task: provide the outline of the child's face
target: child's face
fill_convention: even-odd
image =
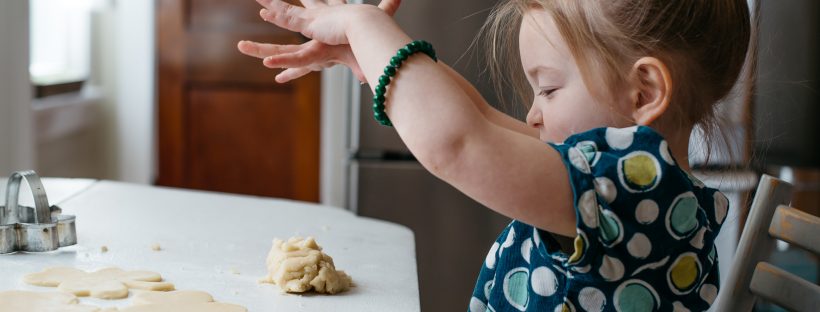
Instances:
[[[535,95],[532,105],[527,117],[527,123],[539,130],[541,140],[549,142],[562,142],[572,134],[599,127],[624,127],[633,124],[624,116],[630,116],[629,101],[625,93],[605,101],[596,98],[585,83],[580,70],[552,18],[545,10],[531,9],[524,15],[519,36],[519,50],[524,71]],[[598,92],[606,92],[605,86],[594,86]]]

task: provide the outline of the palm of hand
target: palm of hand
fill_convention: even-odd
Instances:
[[[318,71],[338,64],[342,64],[350,68],[356,77],[361,81],[366,81],[365,77],[349,46],[344,38],[337,38],[340,34],[330,27],[341,22],[330,19],[323,19],[317,22],[296,26],[290,30],[299,31],[313,39],[300,45],[284,45],[268,44],[245,41],[239,42],[238,49],[245,54],[263,59],[263,65],[270,68],[285,68],[285,70],[276,76],[276,82],[283,83],[301,77],[313,71]],[[328,13],[323,11],[346,4],[346,0],[328,0],[326,5],[322,0],[301,0],[305,8],[306,16],[311,17]],[[401,0],[382,0],[378,6],[391,16],[398,10]],[[285,23],[281,19],[288,17],[275,14],[270,10],[263,9],[259,14],[265,20],[278,25]],[[269,7],[285,5],[279,0],[256,0],[264,6]],[[293,21],[291,23],[296,24],[301,22]],[[337,18],[343,14],[336,14]]]

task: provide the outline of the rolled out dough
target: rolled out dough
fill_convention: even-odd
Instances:
[[[41,272],[26,275],[23,279],[25,283],[38,286],[55,287],[62,291],[82,297],[87,296],[104,299],[120,299],[128,296],[129,289],[137,289],[159,291],[169,291],[174,289],[174,284],[163,282],[160,274],[146,271],[127,271],[117,268],[107,268],[92,272],[86,272],[78,269],[67,267],[48,268]]]
[[[334,294],[348,290],[353,285],[352,280],[344,271],[337,271],[332,258],[323,252],[321,248],[312,237],[303,238],[299,237],[293,237],[285,241],[274,239],[272,248],[267,258],[268,275],[261,281],[278,285],[283,291],[298,293],[313,291],[320,293]]]
[[[78,299],[72,294],[57,292],[40,292],[12,290],[14,291],[4,291],[0,292],[0,312],[17,312],[26,311],[49,312],[96,312],[101,310],[96,307],[84,305],[80,305]]]
[[[240,306],[226,303],[215,302],[209,293],[198,291],[175,291],[171,292],[140,292],[135,294],[132,300],[132,306],[119,310],[122,312],[248,312],[245,308]]]

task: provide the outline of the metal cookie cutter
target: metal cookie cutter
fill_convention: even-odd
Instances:
[[[75,221],[75,216],[61,214],[62,210],[56,206],[49,206],[46,194],[39,176],[33,171],[19,171],[12,174],[8,182],[6,192],[6,206],[0,206],[0,254],[9,253],[18,251],[35,252],[53,251],[61,247],[77,244]],[[18,199],[20,187],[23,180],[27,182],[32,192],[35,204],[35,208],[18,205]]]

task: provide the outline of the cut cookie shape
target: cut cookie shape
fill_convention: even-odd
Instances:
[[[96,307],[85,305],[80,305],[76,296],[67,293],[53,292],[45,292],[23,291],[14,290],[0,292],[0,312],[39,311],[81,312],[97,312],[101,310]]]
[[[321,248],[312,237],[305,238],[293,237],[286,242],[279,239],[275,239],[271,250],[267,258],[267,266],[269,274],[261,281],[278,285],[283,291],[297,293],[312,291],[323,293],[334,294],[348,290],[352,285],[352,279],[344,271],[337,271],[332,258],[323,252]]]
[[[215,302],[210,294],[200,291],[174,291],[172,292],[140,292],[135,294],[132,300],[132,306],[121,309],[120,312],[197,312],[248,312],[245,308],[237,305],[225,303]]]
[[[78,269],[67,267],[48,268],[41,272],[26,275],[23,279],[25,283],[38,286],[55,287],[62,291],[82,297],[89,296],[102,299],[119,299],[127,297],[130,289],[137,289],[159,291],[167,291],[174,290],[174,284],[163,282],[160,274],[146,271],[127,271],[117,268],[107,268],[92,272],[86,272]]]

